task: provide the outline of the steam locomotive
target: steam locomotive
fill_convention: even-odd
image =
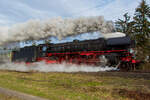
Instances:
[[[97,39],[78,41],[80,40],[75,40],[71,42],[61,43],[56,44],[52,43],[41,44],[36,46],[28,46],[21,48],[18,50],[13,50],[11,54],[11,61],[14,62],[23,62],[30,63],[34,62],[45,61],[47,64],[52,63],[60,63],[64,62],[76,64],[84,64],[98,66],[115,66],[121,69],[123,69],[130,70],[135,69],[137,63],[139,62],[135,60],[132,53],[130,53],[130,49],[135,47],[135,41],[130,39],[130,37],[122,33],[115,33],[111,34],[106,34],[106,36]]]

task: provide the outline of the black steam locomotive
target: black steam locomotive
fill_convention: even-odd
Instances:
[[[135,63],[137,63],[133,58],[132,54],[128,51],[132,48],[134,48],[135,44],[136,43],[132,40],[131,40],[129,36],[125,36],[123,37],[118,37],[110,38],[106,39],[102,37],[102,38],[95,39],[91,40],[82,40],[84,41],[75,40],[71,42],[61,43],[55,44],[53,43],[41,44],[37,46],[29,46],[22,48],[21,48],[18,50],[14,50],[12,53],[12,62],[24,62],[29,63],[33,62],[44,61],[47,63],[61,63],[65,61],[65,62],[79,64],[85,64],[102,65],[100,64],[111,66],[117,66],[123,64],[124,66],[129,65],[131,66],[132,65]]]

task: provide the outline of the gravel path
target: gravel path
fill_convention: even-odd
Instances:
[[[15,91],[9,90],[10,89],[1,88],[0,86],[0,93],[5,95],[12,96],[16,97],[21,100],[47,100],[49,99],[45,99],[38,97],[26,94]],[[0,100],[1,100],[1,99],[0,98]]]

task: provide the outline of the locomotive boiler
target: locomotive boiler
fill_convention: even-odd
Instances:
[[[135,60],[133,56],[130,52],[130,49],[135,47],[135,41],[130,39],[130,37],[122,33],[110,33],[112,34],[107,34],[103,37],[97,39],[78,41],[80,40],[74,40],[71,42],[61,43],[53,44],[55,43],[50,43],[42,44],[35,46],[28,46],[21,48],[18,50],[16,50],[12,51],[12,62],[22,62],[31,63],[35,62],[44,61],[48,64],[51,63],[60,63],[64,62],[76,64],[82,64],[98,66],[114,66],[119,68],[122,69],[130,70],[135,69],[136,65],[139,62]]]

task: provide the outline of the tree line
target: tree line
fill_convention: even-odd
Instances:
[[[125,33],[130,36],[130,37],[136,41],[136,49],[135,47],[136,55],[137,59],[142,60],[149,62],[150,62],[150,57],[149,59],[150,55],[150,7],[147,3],[146,0],[141,0],[140,4],[138,6],[135,10],[135,12],[133,16],[132,17],[127,13],[126,13],[123,15],[123,19],[119,19],[116,21],[115,22],[116,31]]]

